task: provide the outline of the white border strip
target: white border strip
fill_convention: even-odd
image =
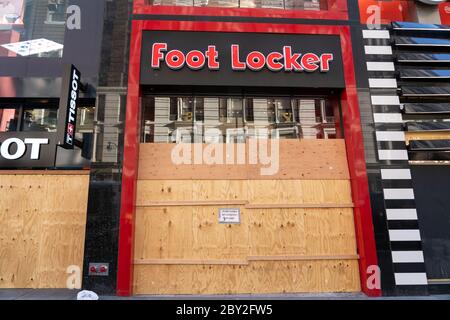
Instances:
[[[380,160],[408,160],[408,154],[407,150],[378,150],[378,155]]]
[[[427,285],[428,283],[426,273],[396,273],[394,274],[395,278],[395,281],[396,285]]]
[[[388,30],[362,30],[364,40],[365,39],[390,39],[390,34]]]
[[[371,101],[373,105],[400,105],[400,101],[398,96],[396,94],[395,96],[393,95],[385,96],[387,95],[375,95],[371,96]]]
[[[383,180],[408,180],[412,179],[410,169],[381,169],[381,176]]]
[[[366,45],[365,47],[364,45],[365,53],[365,54],[370,55],[368,54],[387,55],[391,55],[393,54],[391,46],[378,46]]]
[[[402,114],[398,113],[374,113],[373,115],[375,124],[376,123],[403,123],[403,119]]]
[[[397,80],[393,78],[369,78],[369,87],[372,88],[397,88]]]
[[[368,71],[395,71],[395,67],[393,62],[366,62]]]
[[[389,233],[390,241],[421,241],[420,231],[417,229],[411,230],[413,229],[406,229],[404,230],[400,229],[397,229],[393,230],[389,230]]]
[[[383,190],[385,200],[412,200],[415,198],[414,195],[414,190],[411,188],[388,188]]]
[[[424,258],[423,251],[392,251],[392,258],[394,263],[424,263]]]
[[[376,140],[379,141],[405,141],[405,133],[402,131],[376,131]]]
[[[386,212],[387,220],[418,220],[417,211],[416,209],[386,209]]]

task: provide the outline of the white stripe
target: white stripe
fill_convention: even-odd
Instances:
[[[379,159],[382,160],[408,160],[408,154],[407,150],[378,150]]]
[[[390,39],[390,34],[388,30],[363,30],[363,38],[367,39],[371,38],[372,39]]]
[[[370,88],[397,88],[397,83],[396,79],[384,78],[379,79],[371,78],[369,80],[369,84]]]
[[[422,251],[392,251],[392,258],[394,263],[423,263],[424,261],[424,256]]]
[[[395,273],[395,281],[396,285],[427,285],[428,283],[426,273]]]
[[[421,238],[419,230],[389,230],[389,233],[390,241],[421,241]]]
[[[388,221],[389,220],[417,220],[418,218],[416,209],[386,209],[386,213]]]
[[[407,180],[411,179],[411,173],[410,169],[381,169],[381,173],[382,179],[386,180],[390,179],[395,180]]]
[[[387,200],[399,200],[410,199],[414,199],[414,192],[412,188],[390,188],[386,189],[383,189],[384,194],[384,198]]]
[[[405,133],[402,131],[376,131],[376,140],[379,141],[405,141]]]
[[[365,48],[365,53],[367,54],[371,54],[388,55],[392,55],[392,50],[391,46],[372,46],[366,45]]]
[[[377,123],[403,123],[403,121],[402,114],[398,113],[375,113],[373,114],[374,118],[374,122]]]
[[[395,71],[395,67],[393,62],[367,62],[367,70],[370,71]]]
[[[373,105],[400,105],[399,97],[390,95],[391,96],[379,95],[373,95],[375,96],[371,96],[371,101]]]

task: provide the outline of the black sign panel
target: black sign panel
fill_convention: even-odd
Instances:
[[[0,168],[12,168],[16,169],[21,168],[48,168],[53,167],[55,163],[56,143],[56,133],[38,132],[7,132],[5,133],[0,133]]]
[[[79,94],[81,82],[80,80],[81,76],[80,72],[72,65],[69,65],[65,67],[63,78],[60,101],[58,117],[58,145],[59,145],[66,149],[74,149],[76,127],[77,113],[77,103],[79,99]]]
[[[227,86],[282,87],[325,88],[341,88],[345,87],[340,40],[339,36],[329,35],[306,35],[251,33],[186,32],[160,31],[143,31],[141,66],[141,85],[194,85]]]

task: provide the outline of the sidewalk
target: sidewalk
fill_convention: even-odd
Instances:
[[[343,293],[328,293],[326,294],[285,294],[263,295],[182,295],[136,296],[130,297],[104,296],[100,296],[100,300],[225,300],[306,300],[450,300],[450,295],[415,296],[391,297],[371,298],[359,293],[355,294]],[[0,300],[76,300],[78,290],[56,289],[0,289]]]

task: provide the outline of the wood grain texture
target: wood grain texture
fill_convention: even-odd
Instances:
[[[350,180],[345,180],[138,180],[136,205],[139,207],[144,206],[151,206],[155,204],[167,202],[173,203],[191,201],[234,202],[244,202],[251,206],[266,205],[302,205],[307,205],[330,206],[341,205],[350,206],[352,202]]]
[[[139,180],[183,180],[195,179],[199,180],[242,179],[309,179],[330,180],[349,179],[349,175],[345,147],[345,141],[341,139],[319,140],[297,140],[281,139],[279,147],[279,171],[273,175],[261,175],[261,168],[269,165],[249,164],[249,155],[248,144],[243,152],[245,161],[240,164],[226,164],[226,157],[222,156],[219,158],[224,159],[224,164],[207,164],[202,160],[195,162],[199,164],[185,164],[175,165],[172,159],[172,154],[175,144],[164,144],[160,143],[140,145],[139,164]],[[190,155],[197,149],[200,155],[207,150],[208,145],[193,144]],[[220,145],[224,155],[226,155],[226,145]],[[237,159],[236,150],[232,157],[227,159]]]
[[[245,259],[249,256],[282,255],[351,255],[356,254],[356,248],[352,209],[264,209],[260,211],[250,210],[241,207],[241,224],[234,225],[218,224],[218,208],[210,207],[172,207],[170,208],[137,208],[136,220],[135,260],[159,259]]]
[[[140,148],[139,177],[137,185],[134,282],[135,294],[197,294],[312,292],[351,292],[360,290],[352,199],[344,140],[280,140],[280,171],[272,176],[261,176],[261,166],[248,164],[234,165],[173,165],[171,154],[175,144],[142,144]],[[219,208],[239,208],[241,213],[241,224],[220,224],[218,218]],[[202,151],[206,145],[192,145]],[[248,160],[247,149],[244,154]]]
[[[291,208],[289,209],[302,208],[353,208],[354,204],[352,203],[344,204],[328,203],[326,204],[260,204],[246,205],[245,208],[248,209],[286,209]]]
[[[280,255],[278,256],[251,256],[247,257],[247,260],[204,259],[150,259],[134,260],[133,264],[140,265],[249,265],[250,261],[303,261],[326,260],[358,260],[360,256],[356,255],[332,255],[312,256],[308,256]]]
[[[224,205],[222,206],[239,205],[246,205],[246,201],[236,201],[228,200],[220,201],[216,200],[218,201],[158,201],[145,203],[144,207],[160,207],[183,206],[217,206]]]
[[[80,175],[41,175],[34,173],[23,175],[0,175],[0,288],[66,288],[67,268],[72,265],[79,266],[82,270],[83,260],[86,216],[89,176],[84,174]]]
[[[329,291],[359,291],[357,254],[350,184],[349,180],[197,180],[138,180],[135,245],[135,292],[151,294],[214,293],[316,292]],[[241,224],[220,224],[218,220],[219,208],[239,208],[241,213]],[[274,278],[277,271],[281,285],[265,281]],[[162,279],[166,279],[167,283],[163,285]],[[175,274],[182,271],[183,275]]]
[[[259,293],[263,294],[270,293],[356,292],[360,291],[360,285],[357,260],[340,261],[336,260],[327,260],[323,261],[259,261],[251,262],[248,266],[234,265],[136,265],[134,271],[134,294],[222,294]]]
[[[0,175],[16,175],[14,176],[23,175],[78,175],[76,176],[83,175],[88,175],[90,174],[90,170],[0,170]]]

